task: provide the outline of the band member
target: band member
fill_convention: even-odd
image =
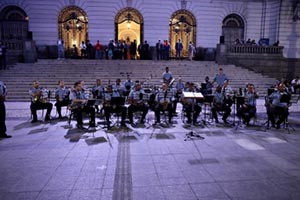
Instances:
[[[278,87],[278,90],[274,91],[269,97],[270,105],[267,106],[267,111],[268,117],[272,124],[272,127],[275,127],[275,116],[279,116],[279,118],[277,122],[276,123],[276,128],[278,129],[280,128],[280,124],[286,120],[288,116],[289,112],[288,111],[288,105],[290,98],[290,94],[286,91],[285,86],[283,83],[280,83]]]
[[[224,97],[224,103],[228,105],[230,107],[232,106],[233,102],[233,97],[234,93],[232,89],[229,85],[229,80],[225,80],[222,88],[222,93]]]
[[[70,89],[66,88],[63,80],[60,80],[58,83],[59,85],[57,89],[55,91],[56,104],[55,105],[57,109],[57,113],[58,113],[60,120],[62,117],[61,112],[61,108],[64,106],[68,106],[70,103],[69,94],[70,96]]]
[[[176,114],[177,103],[179,102],[182,96],[182,93],[184,89],[184,83],[183,83],[181,78],[179,78],[178,81],[175,86],[175,98],[173,102],[173,114]]]
[[[140,111],[142,111],[142,115],[140,123],[144,123],[145,118],[149,108],[146,104],[145,101],[146,94],[142,88],[140,83],[136,83],[134,88],[129,94],[128,98],[128,102],[130,105],[128,108],[128,114],[129,120],[132,125],[133,121],[133,112]]]
[[[72,102],[70,107],[76,115],[77,124],[77,128],[82,129],[83,127],[83,120],[82,113],[85,112],[90,114],[90,119],[89,126],[91,127],[95,127],[95,109],[91,106],[87,105],[88,99],[82,89],[82,84],[79,82],[75,82],[74,86],[74,90],[71,92],[70,97],[70,98]]]
[[[212,94],[213,83],[211,82],[210,81],[208,76],[206,76],[205,81],[204,83],[201,83],[201,92],[204,96],[207,95]]]
[[[166,66],[165,71],[162,75],[163,81],[163,83],[166,83],[168,85],[171,81],[173,78],[172,74],[173,73],[169,72],[169,67],[167,67]]]
[[[33,115],[33,120],[30,122],[33,123],[37,122],[37,110],[42,109],[47,109],[45,120],[46,121],[50,120],[50,115],[53,105],[52,103],[48,102],[48,97],[49,95],[48,90],[44,89],[46,88],[41,88],[39,87],[39,83],[38,81],[34,81],[33,83],[33,87],[29,90],[29,93],[31,97],[31,103],[30,107],[32,115]]]
[[[7,92],[5,84],[1,81],[0,82],[0,138],[9,138],[13,137],[11,135],[7,135],[6,132],[7,131],[5,122],[6,118],[6,110],[4,102],[6,97]]]
[[[98,105],[95,105],[96,112],[99,112],[99,108],[98,104],[102,103],[102,102],[104,95],[105,89],[103,85],[102,86],[101,81],[102,80],[98,79],[96,80],[96,84],[92,89],[93,98],[97,100],[99,102],[95,103]]]
[[[217,115],[217,111],[224,111],[224,114],[222,119],[224,122],[224,123],[228,124],[227,119],[230,114],[231,110],[230,106],[229,105],[225,103],[224,99],[224,95],[222,93],[222,87],[220,86],[218,86],[214,94],[213,100],[213,104],[211,109],[213,118],[214,118],[216,123],[220,123],[219,122]]]
[[[121,83],[121,79],[116,79],[116,82],[113,86],[113,90],[117,90],[121,96],[124,96],[126,92],[125,86]]]
[[[112,103],[112,99],[116,97],[121,97],[120,92],[119,94],[118,90],[113,90],[113,89],[112,85],[108,85],[107,88],[106,92],[104,95],[104,100],[103,104],[105,116],[106,117],[107,125],[108,129],[110,129],[110,124],[109,117],[110,119],[110,114],[114,112],[115,113],[121,113],[121,126],[126,126],[125,123],[126,114],[127,110],[125,106],[121,104],[117,104],[113,102]]]
[[[155,108],[156,123],[160,123],[160,112],[163,111],[168,111],[168,122],[171,123],[172,121],[172,104],[171,99],[172,101],[173,93],[170,91],[168,91],[168,87],[166,83],[164,83],[161,88],[156,95],[155,100],[157,103],[156,107]]]
[[[127,79],[124,83],[125,89],[126,89],[125,96],[128,96],[131,90],[134,85],[134,83],[131,79],[129,75],[127,75]]]
[[[243,97],[241,98],[244,98],[244,103],[240,105],[239,109],[238,107],[237,116],[240,118],[242,118],[244,123],[248,125],[251,118],[255,116],[256,112],[256,99],[259,98],[259,97],[256,92],[253,84],[248,84],[247,86],[247,90]]]
[[[187,123],[190,124],[192,123],[192,121],[191,116],[193,112],[193,123],[195,126],[197,123],[197,119],[201,111],[201,106],[196,103],[196,99],[182,97],[182,102],[184,110],[186,113],[187,119]],[[189,83],[188,88],[184,91],[189,92],[196,92],[194,85],[194,83]]]
[[[213,83],[214,83],[216,82],[218,86],[221,85],[219,86],[223,86],[225,80],[228,80],[228,77],[226,75],[225,73],[224,75],[223,68],[219,68],[219,74],[215,74],[217,75],[214,77]]]

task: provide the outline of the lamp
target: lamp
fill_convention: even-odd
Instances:
[[[132,16],[130,12],[129,11],[125,17],[126,22],[127,20],[127,28],[130,29],[131,25]]]

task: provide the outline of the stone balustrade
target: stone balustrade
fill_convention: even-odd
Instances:
[[[232,45],[234,46],[229,46],[227,47],[228,53],[247,54],[273,54],[282,55],[284,47],[280,46],[265,46],[247,45]]]

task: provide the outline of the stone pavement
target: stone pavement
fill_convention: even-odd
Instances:
[[[76,130],[74,120],[68,125],[67,120],[58,121],[54,119],[49,123],[30,124],[29,103],[6,103],[8,134],[12,135],[12,139],[1,139],[0,144],[0,199],[53,200],[65,199],[78,200],[108,199],[119,200],[213,200],[300,200],[300,112],[299,105],[290,107],[290,126],[296,130],[289,133],[283,128],[279,130],[273,129],[266,130],[262,125],[266,118],[265,110],[261,99],[258,103],[258,115],[255,124],[249,127],[236,127],[211,124],[200,127],[185,127],[182,123],[180,115],[174,119],[174,124],[170,127],[131,127],[129,124],[127,129],[114,129],[110,131],[106,131],[99,126],[99,130]],[[185,141],[185,135],[191,131],[199,132],[205,139],[196,138]],[[148,115],[149,124],[153,124],[153,112]],[[55,118],[55,109],[51,114]]]

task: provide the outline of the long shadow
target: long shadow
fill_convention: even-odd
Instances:
[[[49,131],[48,130],[48,128],[44,127],[42,128],[34,129],[29,131],[28,134],[35,134],[45,132]]]

